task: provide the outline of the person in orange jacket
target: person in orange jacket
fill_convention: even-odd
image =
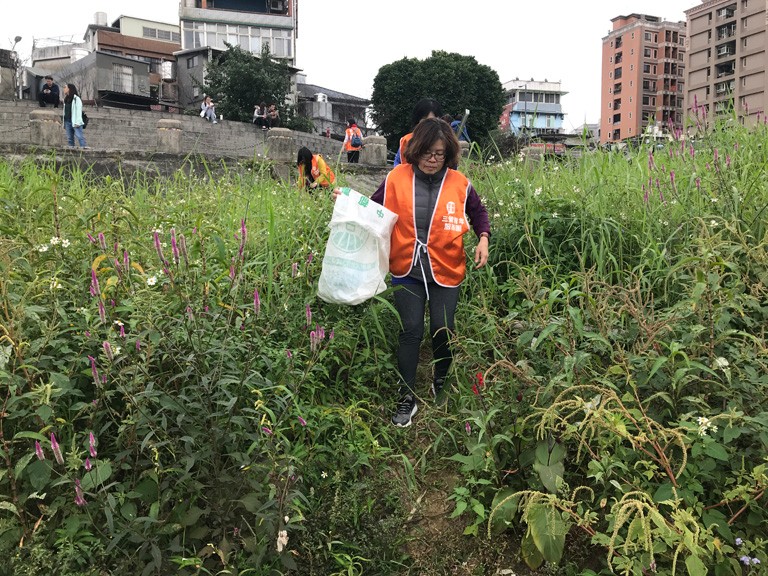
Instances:
[[[304,189],[308,187],[311,191],[319,186],[327,188],[333,185],[336,180],[335,175],[331,169],[319,154],[313,155],[307,147],[303,147],[299,149],[297,157],[297,165],[299,174],[298,185],[300,189]]]
[[[361,130],[357,125],[354,118],[350,118],[347,122],[347,128],[345,132],[345,138],[343,144],[344,148],[347,152],[347,159],[349,163],[358,163],[362,146],[362,140],[363,136]]]

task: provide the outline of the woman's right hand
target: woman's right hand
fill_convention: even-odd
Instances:
[[[332,194],[332,201],[333,199],[334,203],[341,194],[341,189],[337,187],[338,188],[334,188]]]

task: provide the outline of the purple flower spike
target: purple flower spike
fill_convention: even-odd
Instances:
[[[253,305],[255,314],[258,315],[260,312],[260,306],[261,306],[259,293],[257,288],[254,290],[253,299]]]
[[[45,460],[45,455],[41,445],[39,441],[35,441],[35,453],[37,458],[42,461]]]
[[[268,435],[273,435],[273,433],[271,429],[265,426],[263,426],[262,429],[263,432]]]
[[[165,264],[166,260],[165,259],[162,251],[162,247],[158,231],[154,231],[154,246],[157,254],[161,262],[161,263]]]
[[[305,306],[306,324],[308,328],[311,324],[312,314],[309,303]]]
[[[56,462],[60,464],[64,464],[63,456],[61,450],[54,433],[51,433],[50,436],[51,446]]]
[[[177,243],[175,230],[173,227],[171,230],[171,238],[172,252],[174,263],[178,266],[180,259],[179,249]]]
[[[129,271],[130,264],[130,260],[128,251],[124,249],[123,256],[123,266],[126,271]]]
[[[98,305],[99,312],[99,316],[102,324],[106,322],[106,315],[105,308],[103,303],[100,299]]]
[[[96,272],[92,268],[91,273],[91,295],[96,296],[100,294],[100,287],[98,279]]]
[[[92,356],[88,356],[91,364],[92,377],[94,382],[97,387],[100,385],[100,380],[97,366],[95,358]]]
[[[135,345],[136,351],[140,351],[141,349],[141,341],[138,339],[137,338]]]
[[[90,471],[92,468],[92,464],[89,457],[86,457],[86,459],[84,465],[86,471]]]
[[[79,479],[75,479],[75,502],[77,506],[85,506],[86,502],[84,498],[84,494]]]
[[[94,244],[98,243],[97,242],[97,240],[89,233],[87,233],[87,237],[89,241],[90,242]]]
[[[103,349],[109,361],[113,361],[113,351],[111,346],[109,342],[107,341],[103,341]]]
[[[467,420],[467,422],[465,422],[465,430],[468,435],[471,434],[472,429],[470,424]]]
[[[286,355],[289,360],[292,359],[293,356],[291,351],[289,350],[291,349],[287,349],[286,351]]]
[[[298,263],[296,262],[295,261],[292,265],[292,278],[295,278],[298,274]]]
[[[644,193],[644,203],[646,203],[647,204],[649,200],[649,190],[647,189],[646,188],[644,184],[642,185],[642,189]]]
[[[307,425],[307,423],[305,419],[300,416],[298,416],[298,420],[301,425],[301,426],[306,427]]]
[[[97,456],[96,444],[95,437],[92,431],[89,434],[89,452],[90,456],[96,458]]]
[[[106,252],[107,251],[107,247],[105,237],[103,233],[99,231],[98,236],[98,242],[102,250]]]

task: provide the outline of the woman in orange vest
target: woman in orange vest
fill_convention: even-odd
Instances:
[[[451,127],[440,118],[429,118],[418,123],[404,153],[404,162],[392,170],[370,199],[399,214],[392,233],[389,264],[396,306],[402,325],[397,353],[398,369],[401,377],[400,396],[392,422],[399,427],[409,426],[417,408],[415,388],[420,345],[423,337],[425,312],[428,304],[434,363],[432,391],[438,401],[444,400],[445,382],[453,358],[449,340],[454,327],[454,318],[461,283],[466,275],[466,256],[462,236],[472,228],[479,240],[474,252],[475,267],[479,268],[487,264],[490,229],[488,214],[477,193],[465,175],[448,167],[457,164],[460,158],[460,145]]]
[[[313,155],[308,148],[303,147],[298,150],[297,165],[299,174],[298,183],[300,189],[307,187],[313,189],[319,186],[325,187],[329,187],[335,183],[335,175],[331,169],[319,154]]]
[[[359,163],[360,151],[362,148],[362,133],[354,118],[350,118],[347,122],[347,127],[345,133],[345,138],[343,144],[344,148],[347,152],[347,159],[349,163]]]
[[[436,100],[430,98],[426,98],[419,101],[415,106],[412,112],[411,122],[412,130],[422,120],[426,118],[440,118],[442,115],[442,109],[440,105]],[[394,159],[394,166],[398,166],[403,160],[403,153],[408,143],[412,136],[413,132],[403,136],[400,140],[399,147]]]

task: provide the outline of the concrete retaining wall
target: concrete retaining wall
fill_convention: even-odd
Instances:
[[[301,146],[306,146],[314,153],[319,153],[333,163],[339,156],[341,142],[317,135],[283,129],[264,131],[252,124],[221,120],[215,125],[195,115],[181,115],[159,112],[89,107],[84,108],[90,122],[84,133],[88,147],[94,150],[181,154],[199,154],[207,157],[250,158],[260,156],[284,163],[295,163],[296,153]],[[62,108],[42,108],[28,101],[4,101],[0,108],[0,144],[30,146],[45,149],[66,148],[67,142],[63,127]],[[361,163],[378,166],[386,166],[386,143],[384,138],[377,136],[365,137],[366,144],[361,155]],[[342,163],[347,157],[342,154]]]

